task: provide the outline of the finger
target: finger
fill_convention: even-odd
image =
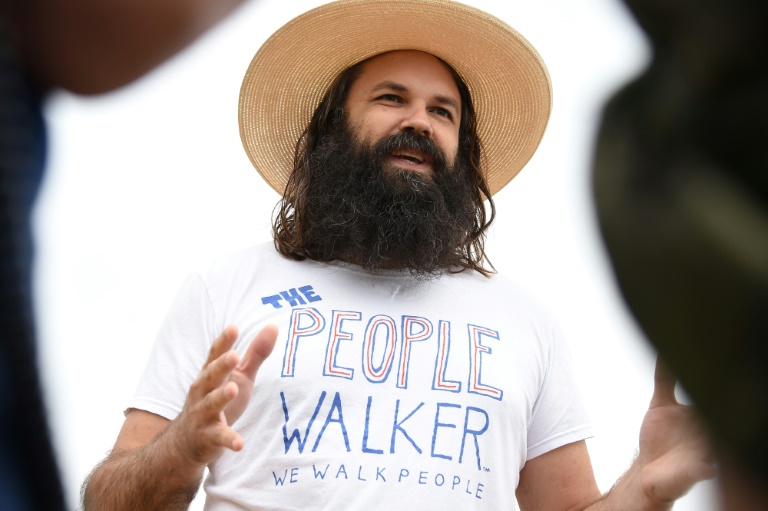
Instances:
[[[691,468],[690,477],[696,482],[707,480],[714,478],[717,474],[717,469],[713,463],[701,463]]]
[[[193,399],[198,400],[203,399],[214,390],[222,386],[228,376],[237,365],[238,361],[238,356],[236,352],[232,351],[228,351],[212,362],[206,365],[191,386],[189,394]]]
[[[209,441],[214,445],[227,448],[237,452],[242,449],[244,442],[241,436],[229,427],[223,424],[217,424],[216,426],[211,428],[208,433]]]
[[[677,404],[675,393],[676,378],[669,372],[660,357],[658,357],[656,363],[654,378],[654,391],[651,401],[650,408],[673,404]]]
[[[214,390],[205,396],[200,405],[199,411],[203,416],[205,420],[212,422],[221,418],[226,425],[226,421],[223,416],[222,411],[230,401],[236,397],[239,392],[238,386],[233,381],[228,383]]]
[[[222,332],[213,342],[209,351],[208,357],[203,367],[207,367],[212,362],[231,349],[238,336],[238,331],[236,327],[232,325],[228,325]]]
[[[249,346],[238,368],[242,372],[247,375],[249,379],[253,380],[259,368],[265,359],[269,356],[273,349],[277,338],[278,330],[275,325],[267,325],[258,333]]]

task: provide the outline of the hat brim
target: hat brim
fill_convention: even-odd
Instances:
[[[504,22],[478,9],[449,0],[339,0],[311,10],[293,19],[273,34],[256,53],[246,73],[240,92],[239,120],[242,143],[252,163],[273,189],[282,194],[292,169],[296,143],[328,88],[343,70],[374,55],[396,50],[419,50],[435,55],[451,65],[465,82],[472,96],[483,153],[482,164],[491,195],[500,190],[523,168],[538,147],[548,122],[552,99],[550,79],[543,61],[528,41]]]

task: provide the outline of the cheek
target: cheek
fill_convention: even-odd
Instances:
[[[451,166],[455,161],[456,157],[458,153],[458,135],[451,133],[446,134],[441,140],[436,141],[438,145],[444,153],[448,162]]]
[[[393,134],[397,131],[397,124],[392,122],[392,119],[384,115],[379,115],[377,116],[370,116],[358,125],[358,129],[359,139],[371,142],[375,142]]]
[[[373,137],[371,133],[370,126],[366,120],[362,119],[353,120],[350,115],[347,120],[347,128],[357,142],[369,143]]]

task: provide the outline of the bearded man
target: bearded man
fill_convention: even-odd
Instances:
[[[702,443],[687,413],[674,399],[674,384],[661,373],[642,435],[641,452],[630,470],[605,498],[597,490],[584,440],[592,433],[575,386],[565,344],[552,318],[509,281],[493,273],[483,248],[484,234],[495,214],[491,197],[519,171],[537,147],[548,118],[551,97],[548,76],[539,56],[517,32],[484,12],[445,0],[341,0],[308,12],[283,27],[258,51],[244,80],[240,106],[241,136],[253,164],[284,197],[275,219],[275,246],[260,246],[235,253],[186,282],[168,316],[111,455],[92,473],[84,489],[85,509],[187,509],[208,466],[206,509],[512,509],[595,510],[666,509],[696,481],[712,475]]]

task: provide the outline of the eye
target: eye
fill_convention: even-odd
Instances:
[[[453,113],[448,110],[444,108],[440,107],[434,107],[432,111],[436,114],[440,116],[444,117],[450,120],[453,120]]]
[[[401,97],[395,94],[385,94],[376,98],[377,100],[389,102],[402,103],[403,101]]]

